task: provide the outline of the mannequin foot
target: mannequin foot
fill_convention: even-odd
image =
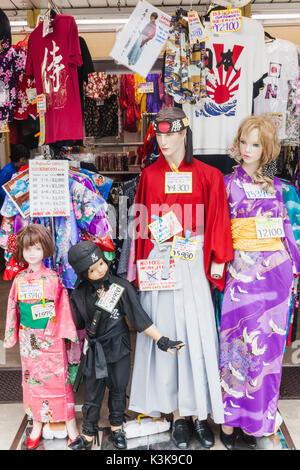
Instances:
[[[177,448],[182,449],[187,449],[189,445],[189,432],[187,423],[185,419],[179,419],[175,421],[174,421],[173,425],[172,438]]]
[[[220,426],[220,437],[221,441],[225,447],[229,450],[233,450],[235,448],[236,434],[236,429],[228,426],[222,426],[224,425]]]
[[[26,444],[26,448],[29,450],[35,449],[38,445],[40,440],[41,434],[42,436],[43,423],[34,421],[32,430],[27,440]]]
[[[255,436],[245,433],[241,428],[241,436],[243,441],[246,445],[248,447],[251,449],[256,449],[257,445],[257,442]]]
[[[212,447],[215,443],[214,435],[209,425],[207,420],[203,420],[195,419],[194,422],[194,426],[196,433],[198,439],[203,447],[208,449]]]
[[[76,423],[75,418],[72,419],[66,422],[66,427],[69,439],[71,443],[76,439],[79,434],[79,432]]]
[[[127,447],[126,433],[123,431],[122,426],[119,427],[111,426],[111,433],[114,447],[115,447],[118,449],[126,449]]]
[[[94,436],[87,436],[83,434],[81,434],[77,436],[76,439],[69,444],[68,448],[72,450],[91,450],[94,438]]]

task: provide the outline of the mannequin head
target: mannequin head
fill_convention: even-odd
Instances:
[[[175,107],[168,107],[160,110],[157,114],[153,123],[153,126],[155,131],[158,144],[163,154],[167,160],[172,160],[175,155],[184,157],[187,163],[191,163],[193,160],[192,137],[187,117],[186,116],[182,109]]]
[[[231,155],[252,177],[253,182],[264,184],[266,189],[273,186],[273,180],[265,173],[271,162],[274,162],[279,154],[280,148],[277,138],[277,129],[273,121],[269,117],[262,115],[251,116],[243,120],[239,128],[234,142],[234,146]]]
[[[55,252],[55,246],[53,238],[49,230],[41,224],[31,224],[24,227],[17,233],[16,244],[17,245],[16,256],[17,261],[24,263],[27,262],[29,266],[29,269],[36,270],[40,268],[43,258],[50,258]]]
[[[107,276],[109,269],[109,262],[107,261],[103,252],[96,244],[90,241],[82,241],[77,244],[72,246],[69,250],[68,255],[68,260],[75,272],[78,276],[78,280],[84,280],[97,281],[102,279],[105,280]]]

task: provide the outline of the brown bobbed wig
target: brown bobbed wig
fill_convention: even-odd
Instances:
[[[155,120],[157,123],[166,121],[171,122],[177,119],[181,119],[188,118],[184,112],[181,108],[177,107],[167,107],[162,109],[155,115]],[[189,125],[188,127],[187,125],[186,132],[185,157],[185,163],[193,163],[193,151],[192,132]]]
[[[42,246],[44,258],[48,258],[54,255],[55,251],[55,244],[52,236],[50,232],[47,228],[42,225],[38,224],[31,224],[24,227],[18,231],[16,241],[17,248],[15,256],[18,262],[26,263],[23,257],[23,250],[38,243]]]
[[[272,119],[263,114],[261,115],[251,116],[244,119],[241,123],[234,141],[234,145],[230,152],[230,156],[238,163],[242,163],[242,157],[239,149],[241,137],[246,137],[252,131],[256,129],[258,130],[259,138],[259,142],[263,149],[259,168],[254,174],[252,178],[252,182],[258,184],[262,184],[262,189],[270,192],[274,192],[273,185],[273,180],[264,175],[263,171],[267,164],[276,160],[280,152],[280,146],[278,142],[276,125]]]

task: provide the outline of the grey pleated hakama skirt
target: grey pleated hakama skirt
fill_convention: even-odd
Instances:
[[[137,337],[129,409],[150,416],[160,416],[160,412],[168,414],[178,409],[181,416],[190,416],[195,415],[201,420],[206,419],[209,413],[216,423],[224,423],[224,412],[219,375],[218,342],[215,317],[209,283],[204,273],[203,254],[203,237],[193,237],[199,240],[195,261],[190,261],[174,258],[176,279],[180,288],[172,291],[142,291],[140,298],[143,307],[163,335],[175,340],[182,340],[185,344],[180,353],[169,354],[158,349],[154,341],[144,333],[137,333]],[[147,259],[168,259],[171,243],[164,243],[160,245],[155,244]]]

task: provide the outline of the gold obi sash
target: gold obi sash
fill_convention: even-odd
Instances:
[[[237,218],[231,220],[231,229],[232,233],[233,245],[234,250],[248,251],[252,252],[261,251],[273,251],[284,250],[284,246],[280,238],[268,238],[258,239],[257,237],[255,219],[259,219],[254,217],[247,218]]]

